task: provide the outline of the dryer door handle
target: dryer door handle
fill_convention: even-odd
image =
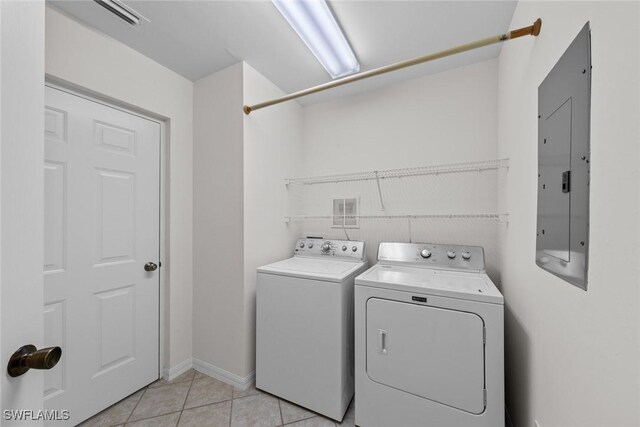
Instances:
[[[383,329],[378,329],[378,339],[379,337],[378,344],[378,348],[379,354],[383,355],[387,355],[388,353],[387,346],[388,344],[387,331]]]

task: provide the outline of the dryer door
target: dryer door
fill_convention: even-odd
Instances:
[[[477,314],[409,303],[372,298],[367,301],[367,374],[373,381],[449,406],[474,414],[481,414],[484,410],[485,369],[484,358],[483,320]]]

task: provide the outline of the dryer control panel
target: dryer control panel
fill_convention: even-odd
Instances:
[[[378,261],[383,263],[387,262],[392,263],[403,263],[440,269],[481,272],[485,272],[485,267],[484,252],[482,247],[476,246],[455,245],[420,243],[394,243],[384,242],[380,244],[378,252]]]
[[[339,258],[362,262],[364,259],[365,242],[360,241],[335,240],[315,238],[304,238],[297,241],[294,252],[296,256],[311,256]]]

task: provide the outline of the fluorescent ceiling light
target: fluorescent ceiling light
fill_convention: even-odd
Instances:
[[[325,0],[272,0],[276,7],[330,75],[335,78],[359,72],[360,66],[351,48],[329,8]]]
[[[132,26],[139,26],[142,20],[149,22],[149,20],[122,2],[118,0],[93,0],[100,5]]]

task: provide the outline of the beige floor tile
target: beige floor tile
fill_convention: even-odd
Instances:
[[[195,371],[195,374],[194,379],[209,378],[210,378],[210,376],[204,373],[197,371]]]
[[[227,401],[225,402],[203,406],[191,409],[185,409],[182,414],[178,426],[181,427],[228,427],[229,425],[231,414],[231,401]]]
[[[272,396],[265,394],[258,394],[233,400],[232,411],[231,427],[271,427],[278,426],[282,424],[278,399]]]
[[[262,393],[260,390],[256,389],[255,384],[256,383],[252,383],[246,390],[241,390],[237,388],[234,388],[233,397],[233,399]]]
[[[80,424],[81,427],[110,427],[125,423],[138,403],[144,392],[144,390],[140,390],[108,408],[86,421]]]
[[[294,422],[310,418],[317,416],[317,414],[307,409],[301,407],[285,400],[280,399],[280,405],[283,422],[285,424]]]
[[[145,418],[149,418],[176,412],[182,410],[191,384],[191,382],[181,382],[160,387],[148,388],[145,392],[133,413],[131,416],[130,421],[140,420]]]
[[[193,380],[196,374],[196,370],[191,369],[169,382],[163,378],[159,379],[153,383],[148,386],[149,388],[153,388],[166,385],[189,381]]]
[[[304,420],[290,424],[287,424],[287,427],[335,427],[336,424],[333,421],[323,417],[315,417],[308,419]]]
[[[177,423],[180,416],[180,412],[170,414],[161,416],[142,420],[126,424],[126,427],[176,427]]]
[[[82,424],[81,427],[122,427],[129,418],[126,427],[175,427],[177,423],[181,427],[277,427],[284,424],[288,427],[355,427],[354,401],[352,401],[342,422],[338,423],[299,406],[256,389],[254,385],[242,391],[206,375],[194,372],[189,374],[194,378],[193,382],[188,380],[189,373],[177,382],[141,390],[109,408]]]
[[[233,393],[233,388],[232,386],[210,377],[194,380],[194,381],[186,401],[185,408],[191,408],[232,399]]]

